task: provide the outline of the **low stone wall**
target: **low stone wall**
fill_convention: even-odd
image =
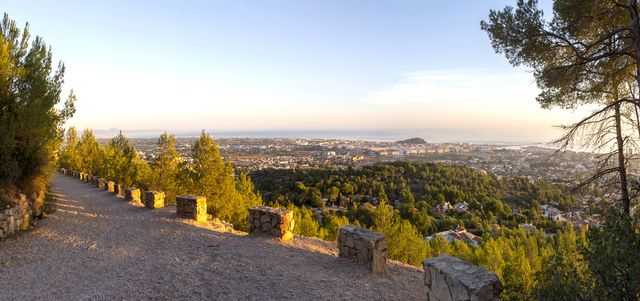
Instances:
[[[26,197],[24,194],[20,194],[14,207],[0,209],[0,240],[15,234],[19,231],[29,230],[32,212]]]
[[[156,191],[146,191],[145,194],[144,203],[145,207],[152,209],[161,208],[165,207],[165,196],[164,192]]]
[[[180,195],[176,197],[176,215],[180,218],[193,219],[200,222],[206,222],[208,217],[207,212],[207,207],[206,198],[201,196],[184,195]]]
[[[339,230],[337,241],[340,257],[353,258],[359,263],[368,265],[370,270],[374,273],[385,273],[386,265],[388,250],[387,244],[383,234],[371,231],[366,229],[353,226],[343,226]]]
[[[442,255],[424,261],[424,271],[425,275],[424,280],[427,287],[427,300],[432,301],[460,301],[464,300],[485,301],[499,300],[501,289],[500,282],[495,274],[487,271],[481,267],[473,265],[458,258],[446,255]]]
[[[129,189],[125,189],[125,200],[129,202],[137,203],[141,203],[141,193],[140,189],[136,188],[127,188]]]
[[[281,208],[273,208],[265,206],[260,206],[249,209],[249,219],[250,233],[254,234],[265,234],[276,237],[282,240],[290,240],[294,238],[293,231],[295,225],[293,211]]]

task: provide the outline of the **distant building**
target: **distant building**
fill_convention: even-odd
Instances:
[[[478,246],[483,240],[478,236],[466,231],[463,227],[458,227],[458,228],[437,233],[433,235],[425,237],[426,240],[431,240],[437,237],[441,237],[445,239],[450,243],[456,240],[463,241],[473,246]]]
[[[469,207],[468,203],[463,201],[463,202],[458,203],[454,206],[454,210],[459,213],[464,213],[468,211]]]
[[[519,224],[519,228],[521,228],[525,230],[525,231],[529,233],[534,232],[537,230],[536,226],[532,224],[526,223],[522,223],[524,224]]]
[[[445,204],[437,204],[433,210],[434,213],[442,215],[446,213],[449,210],[453,209],[453,206],[448,202],[443,203]]]

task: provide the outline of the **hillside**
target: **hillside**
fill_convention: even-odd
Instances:
[[[411,144],[415,145],[422,144],[427,144],[427,143],[423,138],[415,137],[416,138],[411,138],[403,140],[398,141],[395,143],[402,144]]]
[[[301,238],[289,243],[282,243],[266,238],[220,232],[195,226],[175,219],[175,207],[152,210],[135,207],[107,192],[96,189],[71,178],[57,176],[52,185],[57,195],[56,210],[34,230],[14,239],[3,241],[0,250],[0,283],[1,299],[12,300],[52,299],[59,300],[266,300],[409,300],[424,299],[425,293],[421,271],[399,264],[390,264],[387,276],[372,276],[364,266],[336,257],[334,244],[308,238]]]
[[[377,164],[358,168],[336,169],[292,170],[269,169],[253,172],[251,176],[258,190],[263,193],[264,198],[267,203],[286,205],[291,204],[314,207],[336,205],[349,209],[348,215],[362,224],[370,226],[365,212],[351,210],[367,204],[375,204],[382,198],[401,211],[403,218],[410,220],[423,234],[428,235],[440,231],[448,230],[463,223],[467,228],[482,230],[482,223],[497,223],[516,228],[519,223],[530,222],[544,228],[552,226],[537,213],[537,204],[557,203],[563,206],[569,206],[573,201],[571,195],[562,187],[541,181],[532,182],[525,178],[502,178],[468,167],[429,163],[394,162]],[[464,203],[468,205],[464,212],[450,212],[445,215],[435,213],[437,207],[445,203],[453,204]]]

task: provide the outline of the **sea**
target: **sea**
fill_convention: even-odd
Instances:
[[[441,129],[433,129],[365,130],[223,130],[209,129],[205,131],[216,138],[285,138],[294,139],[298,138],[307,139],[332,139],[373,141],[386,142],[397,141],[415,137],[422,138],[431,143],[461,143],[484,144],[512,146],[533,145],[543,145],[552,141],[554,137],[543,138],[539,137],[529,137],[506,135],[477,130]],[[124,135],[131,138],[155,138],[162,134],[165,130],[122,130]],[[166,130],[177,137],[196,137],[200,135],[201,130]],[[94,130],[95,135],[99,138],[110,138],[118,134],[119,129],[107,129],[105,130]]]

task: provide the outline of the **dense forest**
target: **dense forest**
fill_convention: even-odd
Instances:
[[[468,167],[429,163],[394,162],[384,163],[358,168],[339,169],[283,170],[270,169],[253,172],[251,177],[267,203],[284,206],[291,204],[316,208],[335,206],[345,208],[362,223],[370,226],[371,222],[361,213],[383,201],[398,209],[402,217],[410,221],[422,233],[426,235],[463,225],[469,229],[480,233],[494,223],[514,227],[522,223],[531,223],[545,229],[552,230],[558,226],[541,216],[539,205],[550,204],[566,209],[573,205],[574,199],[565,187],[550,184],[544,181],[531,181],[526,178],[500,178]],[[465,204],[462,210],[450,210],[445,213],[435,209],[444,207],[445,203],[452,205]]]

